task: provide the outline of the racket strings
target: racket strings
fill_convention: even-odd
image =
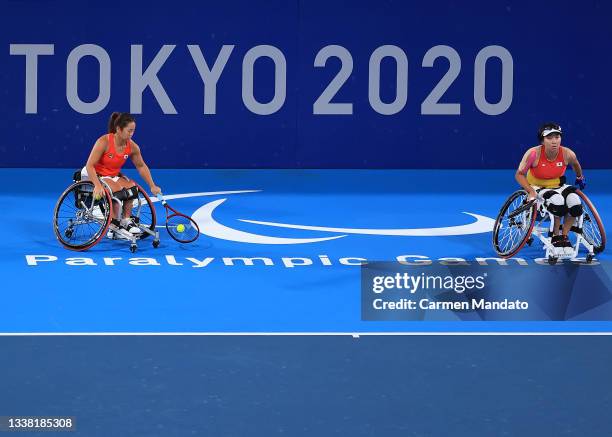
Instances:
[[[196,224],[192,220],[185,216],[179,215],[175,215],[168,217],[166,225],[167,230],[174,239],[180,242],[190,242],[196,239],[199,234],[199,230]]]

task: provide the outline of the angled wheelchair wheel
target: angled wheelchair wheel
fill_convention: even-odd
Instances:
[[[142,187],[138,186],[138,198],[132,200],[133,203],[131,215],[132,219],[141,227],[148,229],[151,233],[155,233],[156,227],[156,210],[150,198]],[[141,232],[139,239],[143,239],[149,237],[151,234],[147,232]]]
[[[527,193],[523,190],[518,190],[511,195],[506,201],[502,207],[496,219],[493,231],[493,245],[498,255],[503,258],[510,258],[520,251],[530,238],[534,225],[537,213],[535,202],[526,203],[527,199]]]
[[[606,234],[600,217],[597,211],[586,195],[581,190],[576,190],[576,194],[580,197],[583,207],[583,213],[582,232],[583,236],[588,242],[594,246],[594,252],[595,254],[603,252],[606,242]]]
[[[98,243],[105,235],[111,221],[112,213],[111,199],[109,194],[106,190],[103,197],[98,200],[94,199],[93,193],[94,185],[89,181],[80,181],[69,186],[61,195],[54,209],[54,233],[59,242],[67,249],[79,251],[89,249]]]

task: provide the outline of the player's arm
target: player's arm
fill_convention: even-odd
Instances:
[[[107,146],[105,136],[98,138],[91,151],[86,164],[86,170],[89,178],[94,185],[94,196],[100,196],[104,193],[104,189],[98,177],[94,166],[99,162],[105,152]]]
[[[571,166],[576,175],[575,185],[579,186],[583,190],[586,186],[586,181],[580,164],[576,156],[575,152],[568,148],[564,148],[565,153],[565,157],[567,164]]]
[[[537,194],[533,188],[529,183],[526,177],[529,170],[533,165],[536,160],[537,152],[535,147],[529,149],[524,155],[515,174],[515,178],[521,187],[526,190],[529,196],[529,200],[535,198]]]
[[[140,175],[145,181],[149,186],[151,193],[154,195],[161,193],[161,189],[154,184],[150,170],[144,161],[141,153],[140,148],[136,143],[132,142],[132,149],[131,158],[137,170]]]
[[[569,166],[570,165],[575,173],[577,178],[579,178],[583,177],[583,174],[581,166],[578,160],[577,159],[576,154],[571,149],[565,148],[566,155],[566,159]]]

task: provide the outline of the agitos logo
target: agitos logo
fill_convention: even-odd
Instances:
[[[494,224],[494,219],[485,216],[469,212],[463,212],[475,219],[472,223],[445,227],[423,228],[387,228],[383,229],[367,228],[332,227],[262,221],[249,219],[238,219],[238,221],[276,229],[289,229],[330,233],[335,235],[327,237],[313,238],[291,238],[266,235],[266,233],[252,233],[230,227],[219,222],[213,216],[215,211],[226,202],[228,198],[222,198],[204,204],[193,213],[192,218],[198,223],[201,233],[210,237],[242,243],[284,245],[313,243],[343,238],[349,235],[411,236],[456,236],[491,232]],[[244,190],[240,191],[210,192],[206,193],[190,193],[166,196],[169,199],[185,198],[223,194],[235,194],[261,192],[261,190]]]

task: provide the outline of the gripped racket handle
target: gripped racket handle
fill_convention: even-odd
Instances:
[[[156,196],[158,200],[162,203],[163,206],[166,206],[166,202],[167,203],[162,193],[158,193]]]

